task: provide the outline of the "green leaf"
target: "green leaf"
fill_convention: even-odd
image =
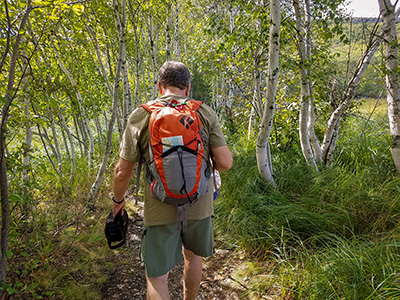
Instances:
[[[30,290],[33,290],[38,287],[38,283],[34,282],[32,283],[28,286],[29,291]]]
[[[16,290],[16,289],[12,287],[8,287],[7,290],[7,292],[11,295],[18,292],[18,290]]]
[[[103,236],[101,235],[97,235],[99,236],[94,237],[91,235],[89,235],[90,239],[92,239],[94,241],[98,241],[103,240]]]
[[[6,253],[7,258],[10,259],[13,255],[14,254],[11,250],[7,250]]]
[[[72,6],[72,9],[75,14],[80,15],[84,12],[84,5],[80,4],[76,4]]]
[[[33,5],[50,5],[51,3],[50,1],[36,0],[34,0],[33,3]]]
[[[9,196],[9,200],[14,201],[14,202],[21,201],[23,200],[21,196],[17,194],[12,194]]]

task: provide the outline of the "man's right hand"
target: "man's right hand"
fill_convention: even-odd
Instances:
[[[124,211],[125,203],[126,201],[124,200],[121,204],[113,203],[112,212],[113,212],[113,216],[115,217],[117,213],[121,210],[122,210],[121,212],[121,216],[123,215]]]

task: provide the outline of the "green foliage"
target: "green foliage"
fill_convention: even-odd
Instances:
[[[216,200],[215,207],[217,236],[226,248],[245,249],[248,254],[259,259],[243,265],[234,272],[234,278],[239,282],[246,282],[246,294],[248,298],[258,299],[266,295],[275,295],[278,288],[280,295],[295,299],[396,299],[400,294],[398,286],[399,260],[399,233],[400,199],[399,194],[400,182],[391,160],[385,102],[368,99],[355,107],[344,119],[337,147],[339,154],[333,167],[322,169],[317,173],[301,159],[300,149],[294,147],[286,152],[272,146],[273,163],[277,189],[270,187],[260,180],[256,166],[254,142],[247,142],[244,138],[236,140],[233,147],[235,154],[234,168],[222,175],[222,195]]]
[[[251,262],[236,275],[245,277],[246,272],[271,275],[266,281],[252,279],[249,297],[258,297],[279,284],[282,296],[300,299],[361,298],[379,299],[385,295],[394,299],[399,292],[396,284],[398,269],[395,239],[398,235],[399,209],[399,182],[392,167],[386,121],[375,118],[367,122],[369,115],[357,110],[358,105],[343,119],[334,167],[316,173],[303,161],[298,144],[298,112],[300,100],[299,66],[291,3],[283,3],[280,70],[276,113],[271,140],[274,174],[279,188],[275,190],[260,180],[256,166],[255,149],[260,113],[255,113],[248,133],[256,73],[260,76],[261,102],[265,101],[268,49],[269,9],[267,2],[235,1],[133,1],[128,1],[126,43],[128,75],[132,90],[137,92],[136,105],[153,97],[154,72],[166,58],[185,61],[193,72],[192,97],[204,101],[216,110],[235,156],[234,168],[223,174],[222,195],[215,203],[217,237],[227,247],[244,249],[258,257],[272,260],[275,267],[267,271]],[[120,42],[111,1],[90,1],[83,3],[63,3],[59,1],[34,1],[35,7],[25,28],[18,58],[7,136],[7,164],[9,179],[11,212],[8,279],[2,288],[12,295],[20,294],[23,298],[68,299],[100,299],[99,288],[106,281],[104,269],[112,260],[104,242],[102,217],[107,214],[109,206],[100,200],[93,214],[85,213],[88,193],[104,153],[104,138],[111,112],[112,96],[106,82],[113,83]],[[347,82],[364,50],[372,24],[345,25],[340,5],[343,1],[314,1],[312,26],[313,44],[311,66],[317,113],[316,133],[321,139],[329,112],[328,102],[333,78],[339,79],[339,91]],[[357,92],[357,96],[377,96],[382,89],[381,54],[371,64]],[[113,137],[110,160],[100,196],[106,199],[122,128],[117,128]],[[11,24],[10,50],[13,46],[24,4],[8,1]],[[83,108],[93,132],[96,145],[92,169],[88,168],[88,151],[87,132],[82,127]],[[7,82],[10,53],[6,54],[6,36],[4,30],[0,40],[0,52],[8,55],[0,73],[1,82]],[[66,127],[71,133],[76,156],[74,169]],[[72,83],[60,66],[59,57],[77,84]],[[0,103],[4,105],[7,88],[5,84],[0,89]],[[32,144],[26,141],[28,128],[33,130]],[[122,82],[117,88],[122,106]],[[77,91],[82,95],[82,107],[78,104]],[[7,20],[0,20],[3,29],[7,27]],[[167,40],[171,40],[171,50],[166,50]],[[174,43],[174,38],[180,46],[180,55]],[[56,140],[62,153],[57,155]],[[359,122],[355,121],[354,115],[360,115]],[[178,3],[179,16],[174,14]]]
[[[104,236],[104,221],[110,207],[110,201],[100,201],[97,213],[86,212],[86,200],[80,193],[88,189],[87,185],[94,179],[88,177],[83,164],[82,172],[78,174],[70,194],[56,193],[61,187],[46,188],[41,193],[42,198],[39,203],[32,201],[31,215],[20,219],[18,211],[21,204],[16,205],[10,235],[10,246],[8,264],[8,279],[3,288],[10,294],[15,294],[26,299],[102,299],[98,286],[106,281],[104,269],[109,265],[108,256],[114,255],[108,249]],[[102,191],[101,199],[108,199],[107,193]]]

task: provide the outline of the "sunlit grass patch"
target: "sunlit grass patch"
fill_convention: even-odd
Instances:
[[[361,102],[362,103],[359,108],[359,110],[362,114],[364,116],[371,116],[371,119],[376,120],[378,120],[387,117],[387,103],[386,99],[382,98],[379,99],[367,98],[368,99],[356,100]]]

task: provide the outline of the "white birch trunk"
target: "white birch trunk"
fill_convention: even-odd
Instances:
[[[80,133],[81,137],[81,139],[80,141],[83,146],[83,150],[84,156],[88,156],[88,152],[87,141],[88,141],[87,134],[85,130],[83,122],[81,117],[78,117],[76,120],[78,127],[79,128],[77,128]]]
[[[56,56],[61,69],[62,69],[65,74],[69,80],[73,88],[74,88],[82,118],[84,124],[84,128],[88,135],[89,143],[88,163],[89,171],[92,167],[92,163],[94,154],[94,140],[91,127],[90,126],[89,121],[86,115],[86,111],[83,104],[83,100],[76,82],[73,77],[71,73],[69,71],[65,66],[54,44],[53,45],[53,49]]]
[[[305,0],[305,4],[306,12],[305,16],[306,24],[306,56],[310,61],[310,65],[308,77],[308,82],[310,91],[309,92],[310,96],[309,101],[309,105],[308,124],[307,124],[310,141],[314,154],[314,159],[317,164],[322,164],[322,152],[320,144],[318,139],[315,133],[315,124],[316,120],[315,111],[315,99],[314,95],[313,86],[310,81],[311,74],[312,44],[312,25],[311,0]]]
[[[309,123],[310,107],[311,89],[309,79],[310,71],[310,58],[308,55],[309,50],[307,51],[306,39],[302,17],[305,13],[300,10],[299,0],[293,0],[293,5],[295,10],[296,22],[296,27],[298,34],[298,45],[300,60],[300,66],[299,68],[301,84],[301,96],[299,120],[299,134],[301,147],[303,155],[307,162],[311,164],[316,168],[316,164],[310,143],[309,130]]]
[[[110,83],[108,74],[105,68],[102,57],[103,57],[100,52],[98,41],[95,33],[89,25],[87,25],[86,28],[90,35],[93,45],[94,46],[100,71],[106,83],[108,93],[111,99],[113,94],[113,89]]]
[[[88,200],[89,208],[92,209],[94,208],[94,200],[97,194],[103,179],[105,170],[106,170],[108,161],[110,155],[114,124],[117,119],[118,111],[119,94],[118,91],[119,91],[118,87],[122,70],[125,47],[124,36],[125,38],[125,25],[124,23],[121,32],[124,33],[120,35],[120,41],[119,54],[115,72],[113,101],[112,114],[110,118],[107,132],[106,147],[102,162],[99,169],[95,180],[91,188],[90,192],[88,196]],[[116,0],[114,0],[114,7],[116,11],[116,14],[118,14],[116,3]],[[122,8],[125,9],[125,0],[123,0]],[[118,25],[118,17],[116,17],[117,27]]]
[[[248,128],[248,133],[247,140],[250,141],[251,137],[251,130],[253,125],[252,123],[254,111],[254,106],[251,106],[251,109],[249,117]]]
[[[331,158],[328,159],[328,153],[330,146],[332,142],[337,143],[332,140],[335,129],[338,121],[351,104],[353,100],[354,91],[356,87],[361,79],[366,69],[377,50],[382,42],[382,39],[378,39],[368,47],[363,57],[360,61],[358,66],[352,78],[347,85],[347,89],[344,93],[343,97],[335,110],[334,110],[329,119],[325,130],[324,137],[321,148],[322,152],[322,159],[324,163],[327,163]],[[339,136],[335,135],[336,139]]]
[[[166,59],[167,61],[171,59],[171,32],[172,14],[172,4],[170,4],[169,7],[169,13],[167,17],[166,28],[166,34],[165,32],[166,40]]]
[[[84,153],[84,148],[83,150],[82,144],[83,144],[80,138],[80,134],[79,133],[80,129],[79,128],[79,124],[77,119],[75,115],[73,115],[73,120],[74,124],[73,128],[75,129],[76,138],[78,141],[78,143],[80,151],[81,156],[82,158],[82,153]]]
[[[98,116],[96,116],[95,119],[95,123],[97,131],[98,140],[99,148],[100,153],[102,153],[104,149],[103,131],[100,121],[100,120]]]
[[[269,139],[272,128],[275,111],[275,106],[276,94],[279,72],[279,57],[280,35],[280,0],[270,0],[271,23],[270,24],[269,51],[268,79],[267,84],[267,91],[263,114],[261,122],[259,134],[257,139],[256,152],[257,163],[259,172],[263,180],[274,186],[275,186],[273,175],[269,144]]]
[[[88,199],[89,207],[92,208],[94,207],[94,200],[97,194],[103,179],[104,175],[107,165],[110,154],[112,139],[114,124],[117,116],[118,100],[118,84],[121,71],[122,60],[119,59],[116,67],[114,87],[115,92],[113,101],[112,114],[110,118],[107,133],[106,145],[105,152],[103,156],[103,159],[94,182],[92,185],[90,193]],[[121,46],[119,54],[121,58],[122,52]]]
[[[52,159],[51,155],[49,153],[47,148],[49,147],[54,157],[57,157],[57,154],[55,148],[52,143],[52,141],[49,137],[49,136],[45,127],[38,124],[37,125],[39,136],[41,138],[43,146],[50,162],[51,163],[54,170],[57,175],[60,175],[55,163],[54,162]],[[47,140],[47,145],[46,143]],[[43,134],[42,132],[43,130]]]
[[[339,134],[340,124],[341,118],[337,119],[335,126],[334,124],[334,129],[332,135],[332,139],[326,154],[326,164],[327,166],[331,166],[333,164],[334,158],[334,153],[336,146]]]
[[[10,221],[10,214],[9,191],[7,172],[7,167],[5,154],[6,150],[6,141],[7,127],[9,115],[9,110],[13,99],[12,95],[14,88],[15,73],[17,62],[17,58],[19,54],[19,46],[22,38],[21,34],[31,11],[31,0],[28,0],[25,11],[23,13],[19,27],[14,31],[18,34],[15,39],[12,53],[10,58],[7,82],[7,90],[5,96],[5,103],[2,108],[0,131],[0,188],[1,210],[1,223],[0,246],[0,286],[5,282],[7,271],[7,256]]]
[[[134,108],[137,108],[140,104],[139,94],[140,92],[140,58],[139,39],[136,30],[135,31],[136,53],[135,66],[136,67],[135,71],[135,81],[134,100]]]
[[[136,46],[135,53],[135,76],[134,97],[134,108],[135,108],[139,105],[140,81],[140,42],[138,32],[139,29],[135,20],[136,13],[133,11],[133,7],[132,0],[128,0],[128,5],[130,13],[133,30],[135,37],[135,48]]]
[[[133,101],[130,82],[129,81],[129,76],[128,69],[126,61],[126,53],[125,42],[123,47],[124,49],[124,54],[122,70],[123,79],[123,83],[124,97],[123,95],[124,103],[124,129],[126,126],[127,120],[129,116],[132,111],[133,105]]]
[[[26,183],[29,181],[29,174],[30,156],[29,154],[31,150],[32,146],[32,130],[30,122],[28,122],[28,123],[25,130],[25,146],[26,148],[24,152],[23,163],[23,168],[24,166],[22,177],[23,182]],[[28,95],[25,99],[24,108],[24,113],[26,120],[30,120],[29,108],[30,106],[30,98]],[[24,194],[27,194],[27,190],[25,189],[25,185],[23,185],[24,189]]]
[[[114,10],[114,14],[120,45],[119,55],[120,55],[118,59],[121,61],[121,72],[123,72],[122,67],[126,64],[125,55],[126,51],[125,46],[125,22],[121,18],[119,10],[119,4],[118,0],[114,0],[113,3]],[[125,110],[124,97],[121,105],[117,107],[117,113],[116,118],[119,134],[120,139],[122,138],[123,132],[125,128]],[[121,15],[122,13],[124,20],[125,18],[126,0],[122,0]],[[117,88],[117,91],[114,90],[114,94],[119,92],[119,83],[116,87],[114,84],[114,88]],[[121,75],[124,77],[124,74]],[[123,88],[124,91],[124,85]]]
[[[254,80],[255,84],[254,90],[253,101],[253,107],[255,111],[256,114],[260,117],[262,116],[263,112],[263,106],[261,90],[261,79],[262,81],[261,73],[259,65],[259,57],[256,57],[255,60]]]
[[[121,68],[123,88],[123,96],[122,115],[123,121],[122,119],[123,128],[125,128],[128,117],[132,110],[132,96],[130,84],[129,79],[129,75],[126,60],[126,46],[125,39],[126,31],[125,33],[126,21],[126,0],[122,0],[121,9],[119,13],[117,2],[114,1],[114,12],[117,25],[117,29],[120,42],[121,52],[121,64],[122,62]],[[122,135],[123,129],[121,132],[121,137]]]
[[[331,164],[333,161],[333,151],[331,150],[335,148],[331,146],[336,144],[338,138],[338,134],[339,128],[335,129],[340,123],[340,119],[343,114],[350,105],[353,100],[353,96],[355,87],[357,86],[363,75],[372,58],[382,43],[384,39],[380,37],[373,41],[367,48],[351,80],[348,82],[346,91],[344,93],[343,98],[338,100],[341,102],[337,105],[335,104],[334,110],[327,124],[321,149],[322,149],[322,159],[325,164]],[[400,8],[393,14],[396,20],[400,14]],[[376,36],[378,35],[374,32],[370,34]],[[396,124],[396,120],[394,120],[393,125]],[[336,97],[334,97],[335,101],[336,103]],[[384,36],[384,33],[380,34]]]
[[[158,80],[158,76],[157,55],[157,44],[154,39],[153,32],[154,29],[153,18],[154,17],[150,16],[149,25],[149,33],[151,60],[153,72],[153,80],[152,84],[153,88],[153,93],[152,98],[153,98],[157,97],[158,93],[158,89],[157,84]]]
[[[233,76],[229,76],[231,77],[228,80],[229,92],[228,96],[226,100],[226,106],[225,104],[226,113],[229,119],[229,124],[233,124],[232,115],[232,109],[236,90]],[[234,35],[233,34],[235,30],[235,12],[233,6],[231,2],[230,9],[230,35]],[[234,70],[236,69],[235,63],[236,51],[236,47],[237,46],[233,45],[232,50],[232,56],[233,60],[231,68]]]
[[[399,77],[398,70],[399,66],[398,61],[398,44],[396,26],[396,20],[394,11],[394,7],[389,0],[378,0],[383,23],[383,31],[385,43],[386,76],[386,86],[387,92],[388,112],[389,122],[392,142],[391,146],[392,158],[398,172],[400,172],[400,98]]]
[[[179,5],[179,0],[176,0],[175,13],[175,18],[174,45],[174,50],[175,56],[177,61],[180,61],[182,57],[181,52],[181,50],[179,40],[179,8],[178,3]]]
[[[22,173],[22,195],[25,199],[29,199],[31,195],[31,189],[29,188],[30,174],[31,167],[30,164],[30,157],[32,149],[32,132],[30,112],[30,107],[31,103],[29,82],[28,81],[28,77],[24,76],[22,80],[23,85],[25,89],[23,93],[25,98],[24,101],[24,116],[26,120],[25,133],[25,143],[23,149],[23,159],[22,164],[23,168]],[[22,216],[23,219],[27,219],[31,211],[30,207],[29,202],[24,202],[21,204]],[[28,65],[24,58],[24,69],[27,69]],[[25,50],[23,50],[24,57],[28,57]]]
[[[75,151],[74,140],[72,134],[65,121],[64,113],[62,112],[61,111],[58,116],[60,121],[61,128],[62,127],[67,134],[69,142],[70,148],[70,161],[71,165],[70,176],[70,180],[72,184],[74,182],[75,174],[75,162],[76,160],[75,155]],[[57,99],[55,92],[54,95]],[[60,111],[60,107],[58,107],[59,111]]]
[[[22,178],[22,191],[24,196],[28,196],[29,192],[27,188],[27,184],[29,181],[30,157],[30,153],[32,149],[32,131],[30,113],[30,107],[31,101],[29,91],[29,85],[28,78],[24,77],[22,80],[24,86],[26,90],[24,94],[25,94],[24,107],[24,116],[28,121],[25,130],[25,140],[23,160],[22,165],[23,165]],[[27,69],[28,65],[25,59],[23,65],[24,69]],[[24,57],[28,57],[28,56],[25,50],[23,50]]]
[[[58,171],[60,176],[62,176],[63,169],[62,164],[62,158],[60,146],[58,140],[58,138],[55,123],[54,116],[51,106],[49,110],[50,111],[51,125],[53,139],[54,147],[57,159],[58,165]]]

